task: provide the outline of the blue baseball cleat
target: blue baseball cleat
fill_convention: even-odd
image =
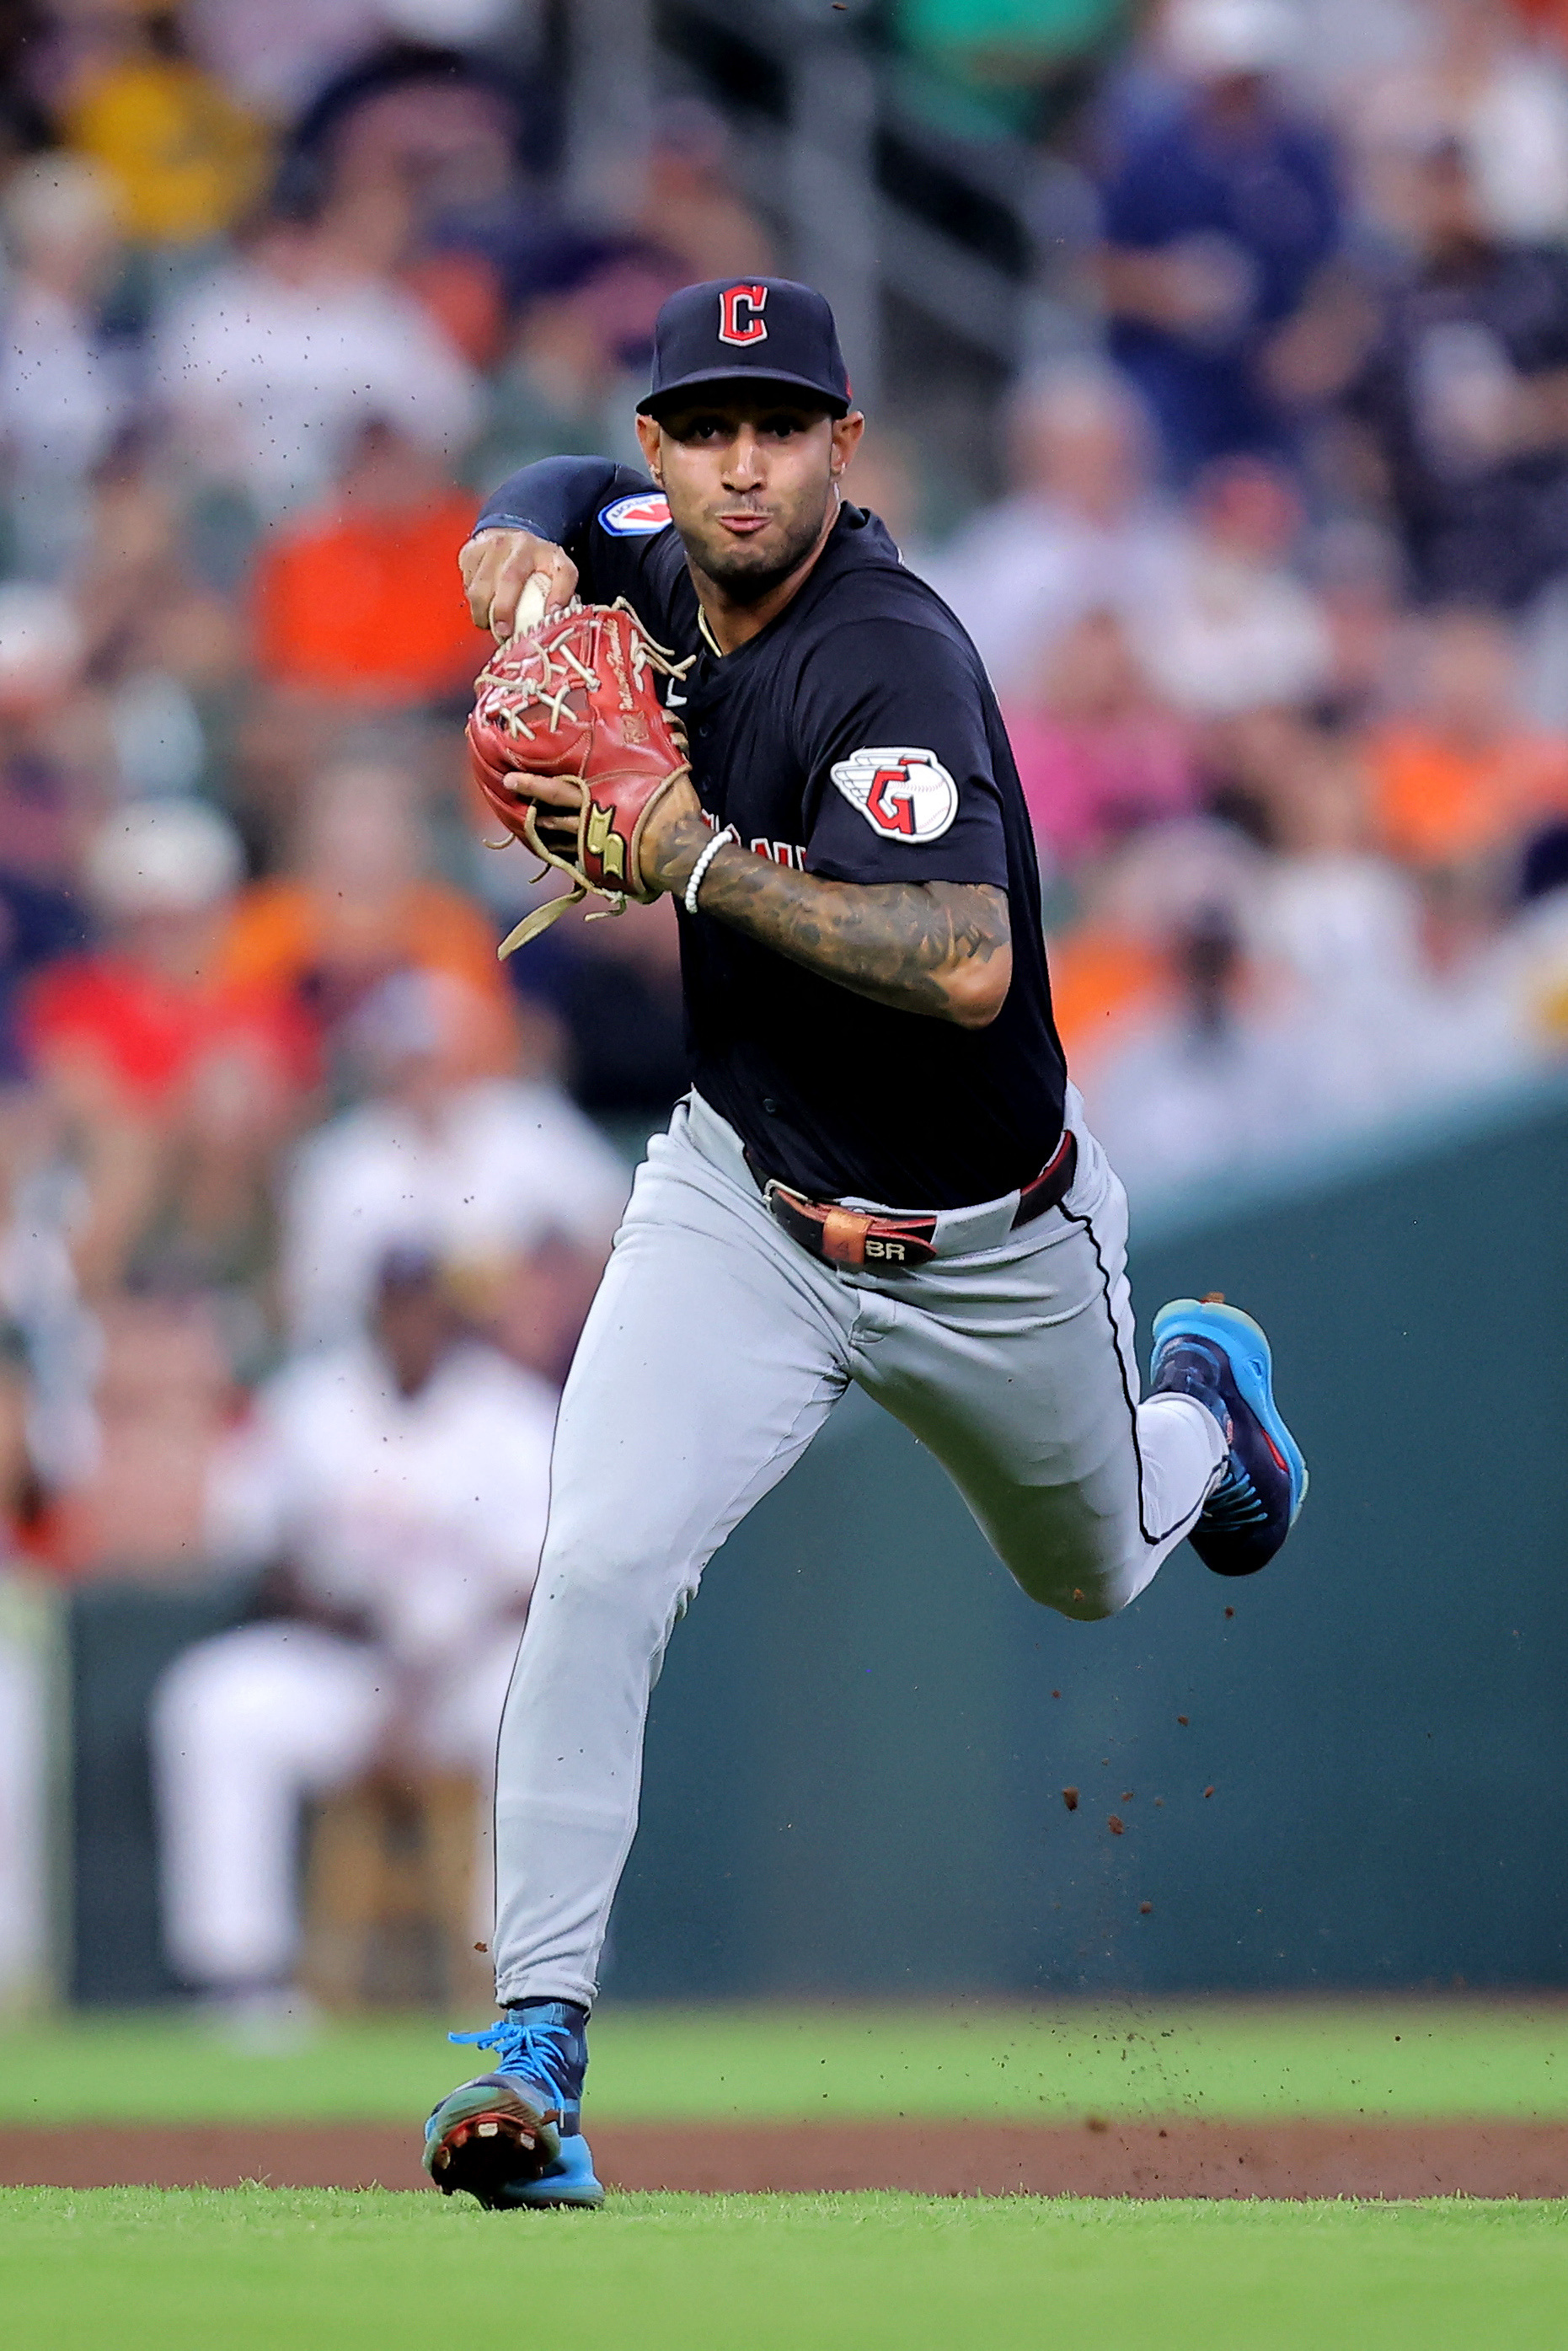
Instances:
[[[465,2191],[489,2210],[601,2206],[605,2195],[580,2130],[580,2097],[587,2064],[586,2011],[570,2001],[538,2001],[508,2011],[483,2032],[448,2034],[451,2041],[495,2051],[497,2069],[458,2086],[435,2107],[425,2126],[423,2167],[444,2194]]]
[[[1294,1523],[1309,1485],[1306,1463],[1272,1399],[1270,1351],[1264,1332],[1249,1316],[1217,1299],[1173,1301],[1154,1320],[1150,1394],[1185,1394],[1204,1404],[1220,1424],[1229,1447],[1229,1461],[1188,1537],[1195,1551],[1214,1573],[1233,1577],[1255,1573],[1274,1557]]]

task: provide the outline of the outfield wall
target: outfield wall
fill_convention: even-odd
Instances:
[[[1143,1223],[1132,1266],[1142,1329],[1166,1297],[1217,1288],[1259,1313],[1275,1343],[1281,1397],[1313,1467],[1312,1496],[1288,1554],[1265,1576],[1232,1584],[1209,1575],[1185,1545],[1138,1604],[1112,1624],[1080,1627],[1031,1606],[994,1562],[935,1463],[874,1407],[852,1395],[803,1462],[715,1559],[655,1693],[642,1829],[616,1918],[612,1984],[624,1994],[1054,1989],[1545,1984],[1568,1981],[1568,1094],[1557,1089],[1339,1165],[1297,1173],[1269,1199],[1211,1199]]]
[[[642,1827],[615,1918],[610,1986],[626,1996],[1332,1987],[1568,1983],[1563,1886],[1568,1875],[1568,1087],[1477,1113],[1463,1130],[1407,1136],[1375,1159],[1298,1170],[1270,1198],[1209,1198],[1141,1222],[1133,1275],[1144,1325],[1166,1296],[1218,1288],[1260,1313],[1276,1344],[1282,1401],[1313,1465],[1312,1498],[1287,1556],[1264,1577],[1230,1585],[1183,1549],[1124,1618],[1079,1627],[1032,1607],[994,1562],[936,1465],[875,1408],[852,1395],[799,1468],[724,1548],[674,1641],[654,1703]],[[147,1997],[161,1990],[142,1733],[145,1692],[172,1649],[223,1619],[225,1595],[153,1596],[118,1588],[82,1593],[72,1608],[76,1765],[73,1990],[88,2001]]]

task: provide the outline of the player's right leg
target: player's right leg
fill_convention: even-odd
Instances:
[[[506,2014],[488,2038],[495,2070],[455,2090],[430,2117],[424,2162],[436,2184],[501,2206],[598,2202],[601,2194],[578,2129],[586,2022],[612,1900],[636,1825],[646,1704],[670,1634],[714,1550],[801,1453],[845,1386],[853,1296],[779,1231],[741,1161],[733,1135],[699,1105],[653,1144],[565,1387],[552,1460],[550,1520],[539,1574],[501,1727],[496,1803],[497,1999]]]
[[[1186,1301],[1160,1317],[1152,1393],[1140,1401],[1126,1259],[1126,1196],[1093,1136],[1079,1123],[1078,1175],[1065,1202],[995,1249],[970,1258],[940,1259],[904,1280],[875,1285],[900,1301],[889,1332],[872,1355],[855,1362],[855,1377],[925,1442],[954,1478],[993,1547],[1031,1598],[1083,1621],[1113,1614],[1137,1596],[1184,1538],[1195,1537],[1212,1564],[1237,1554],[1209,1513],[1231,1517],[1251,1506],[1237,1478],[1238,1441],[1251,1474],[1251,1503],[1269,1484],[1269,1443],[1295,1451],[1276,1413],[1266,1435],[1247,1397],[1258,1375],[1216,1365],[1225,1351],[1215,1329],[1186,1332]],[[1302,1469],[1293,1497],[1269,1492],[1270,1534],[1282,1541],[1305,1479]],[[1249,1361],[1264,1343],[1255,1325],[1232,1311],[1232,1322],[1249,1332]],[[1255,1533],[1247,1542],[1249,1564],[1261,1564],[1262,1547]],[[1192,1314],[1228,1312],[1191,1303]]]

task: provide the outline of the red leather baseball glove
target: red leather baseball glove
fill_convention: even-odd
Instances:
[[[466,731],[472,772],[487,803],[510,833],[572,882],[570,891],[541,905],[513,930],[498,950],[505,957],[591,893],[607,898],[606,913],[620,914],[629,897],[646,903],[658,894],[642,874],[638,849],[649,815],[671,785],[690,773],[684,736],[659,699],[658,681],[685,670],[645,631],[624,601],[610,607],[574,603],[547,622],[516,636],[491,659],[476,682],[476,700]],[[539,831],[540,823],[563,816],[529,795],[529,777],[569,778],[580,785],[574,853],[569,854]]]

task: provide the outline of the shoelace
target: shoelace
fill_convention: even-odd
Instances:
[[[493,2051],[498,2061],[496,2071],[513,2072],[552,2089],[559,2095],[571,2095],[570,2085],[578,2064],[573,2033],[564,2023],[530,2019],[523,2014],[507,2014],[478,2032],[448,2032],[449,2043]]]

